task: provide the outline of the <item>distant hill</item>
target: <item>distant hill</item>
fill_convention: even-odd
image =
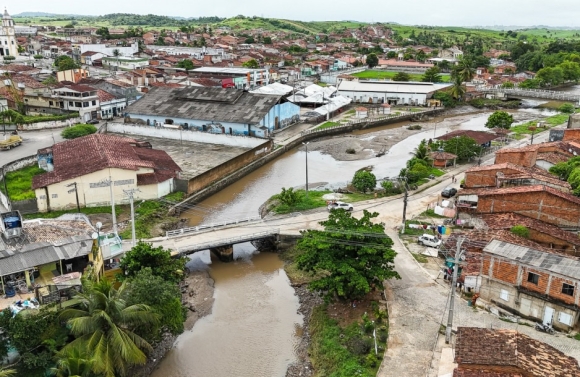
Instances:
[[[21,13],[12,15],[12,17],[18,17],[22,18],[27,17],[85,17],[81,15],[67,14],[60,14],[41,12],[23,12]]]

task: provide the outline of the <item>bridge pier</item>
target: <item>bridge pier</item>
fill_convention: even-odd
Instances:
[[[225,262],[231,262],[234,260],[233,249],[233,245],[230,245],[226,246],[213,248],[209,248],[210,252],[217,256],[220,261]]]

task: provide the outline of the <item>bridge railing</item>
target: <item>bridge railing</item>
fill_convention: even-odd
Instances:
[[[213,223],[191,227],[183,228],[174,230],[166,231],[166,237],[168,238],[180,236],[186,234],[192,233],[207,229],[226,226],[230,225],[234,225],[248,222],[259,221],[263,219],[259,216],[249,217],[241,219],[232,220],[228,220],[220,222]]]
[[[198,244],[194,244],[187,246],[180,247],[176,250],[179,254],[186,253],[189,251],[199,251],[222,246],[236,244],[250,241],[270,236],[279,234],[281,229],[277,228],[278,229],[272,229],[265,231],[235,237],[202,243]]]

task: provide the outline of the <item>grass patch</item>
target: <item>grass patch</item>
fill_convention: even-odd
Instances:
[[[280,254],[280,258],[285,262],[284,269],[288,277],[293,284],[300,285],[309,283],[314,280],[323,276],[323,272],[319,272],[316,274],[312,274],[298,269],[298,268],[295,262],[296,258],[304,252],[294,247],[287,250]]]
[[[416,253],[412,253],[413,256],[417,262],[422,263],[427,263],[428,261],[427,257],[424,256],[424,255]]]
[[[390,71],[367,70],[365,71],[352,74],[352,76],[357,77],[361,79],[378,79],[376,80],[385,79],[391,79],[400,72]],[[421,81],[423,74],[416,74],[410,73],[411,81]],[[449,74],[441,74],[441,78],[442,82],[449,82],[450,78]]]
[[[360,324],[356,321],[343,328],[333,319],[329,318],[325,305],[314,308],[310,321],[310,330],[312,339],[310,349],[310,356],[316,372],[315,376],[344,377],[358,376],[363,377],[374,377],[378,369],[384,348],[385,343],[381,342],[379,356],[375,355],[372,337],[372,328],[370,336],[364,329],[368,326]]]
[[[11,200],[20,201],[30,199],[35,199],[35,192],[32,188],[32,177],[47,172],[36,165],[34,165],[15,171],[6,173],[6,189]]]
[[[350,110],[345,113],[346,114],[354,115],[356,112],[354,109],[352,110]]]
[[[580,333],[576,333],[578,334],[575,334],[573,338],[579,341],[580,341]]]
[[[420,216],[422,216],[434,218],[447,218],[444,216],[442,216],[435,213],[433,209],[428,209],[420,214]]]
[[[537,120],[533,120],[519,125],[513,126],[509,130],[516,135],[516,138],[520,138],[526,134],[533,134],[529,127],[536,126],[539,121],[545,121],[547,126],[546,129],[554,127],[562,124],[568,121],[569,114],[558,114],[553,116],[542,119]],[[542,132],[537,130],[533,133],[538,134],[536,133]]]
[[[571,102],[563,101],[550,101],[545,103],[544,103],[537,106],[537,108],[543,108],[555,110],[559,110],[558,109],[562,104],[566,103],[570,103]]]
[[[406,224],[405,228],[404,235],[419,236],[425,233],[426,231],[425,229],[409,228],[409,224],[422,224],[424,223],[417,221],[413,220],[409,220],[404,224]]]
[[[283,204],[278,204],[270,210],[277,214],[286,214],[294,212],[298,212],[323,207],[327,207],[327,200],[322,198],[326,194],[332,193],[332,191],[309,191],[307,199],[305,190],[296,190],[299,194],[299,200],[294,206],[290,206]],[[373,194],[356,193],[345,194],[340,201],[351,203],[374,199],[375,197],[373,192]],[[276,200],[276,194],[269,199],[269,201]],[[399,194],[388,194],[386,195],[380,195],[380,197],[396,195]]]
[[[324,129],[332,127],[339,125],[341,124],[337,122],[333,122],[329,121],[330,122],[326,122],[317,127],[316,129]]]

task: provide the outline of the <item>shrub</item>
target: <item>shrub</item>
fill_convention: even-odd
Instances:
[[[348,340],[347,344],[347,348],[352,354],[361,356],[368,354],[371,348],[371,343],[369,339],[359,336],[355,336]]]
[[[278,194],[276,198],[283,204],[289,206],[293,206],[298,202],[300,198],[300,194],[292,188],[282,188],[282,190],[280,194]]]
[[[412,125],[407,127],[408,130],[421,130],[422,128],[422,126],[420,125]]]
[[[80,137],[89,135],[97,132],[97,128],[93,125],[89,124],[78,124],[80,125],[73,126],[65,129],[61,132],[61,136],[66,139],[72,139]]]
[[[347,154],[356,154],[356,150],[352,148],[348,148],[346,151]]]
[[[575,108],[572,104],[568,103],[565,103],[558,107],[558,111],[563,112],[561,113],[571,114],[575,112]]]
[[[359,191],[364,193],[366,191],[374,189],[376,185],[376,176],[372,173],[368,171],[364,170],[360,170],[355,173],[352,181],[352,185]]]
[[[512,233],[518,236],[525,238],[529,238],[529,229],[526,227],[522,225],[514,225],[510,230]]]

